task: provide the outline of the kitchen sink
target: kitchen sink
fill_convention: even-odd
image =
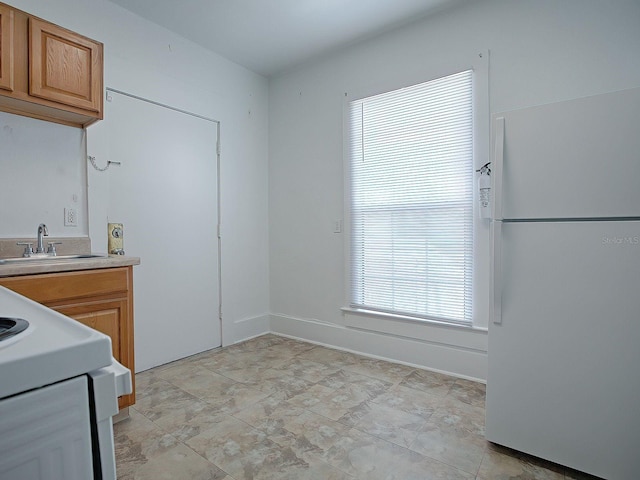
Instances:
[[[60,255],[56,256],[46,255],[35,255],[28,257],[19,257],[0,259],[0,265],[37,262],[52,262],[65,261],[77,259],[106,258],[108,256],[104,254],[73,254],[69,255]]]

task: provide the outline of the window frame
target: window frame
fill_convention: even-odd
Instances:
[[[419,325],[434,325],[466,329],[470,328],[485,330],[488,325],[489,222],[479,218],[478,203],[477,174],[473,177],[473,218],[474,224],[472,308],[472,323],[443,321],[436,319],[422,318],[377,310],[369,310],[351,307],[352,295],[352,214],[351,210],[352,198],[349,118],[350,104],[354,101],[431,81],[468,70],[472,70],[473,120],[473,162],[474,170],[478,169],[488,161],[489,153],[489,51],[474,52],[447,69],[420,76],[416,75],[408,82],[381,81],[380,88],[366,88],[355,94],[348,92],[344,94],[343,109],[343,147],[345,220],[344,225],[344,255],[345,259],[344,280],[344,312],[345,326],[363,327],[367,323],[361,320],[366,316]],[[370,330],[381,331],[376,326]],[[357,319],[352,325],[350,320]]]

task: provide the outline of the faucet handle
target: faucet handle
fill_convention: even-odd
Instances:
[[[47,254],[54,256],[58,255],[57,254],[55,245],[60,245],[63,243],[61,242],[47,242],[48,244]]]
[[[16,245],[25,246],[24,252],[23,253],[23,257],[29,257],[34,253],[32,248],[33,242],[17,242]]]

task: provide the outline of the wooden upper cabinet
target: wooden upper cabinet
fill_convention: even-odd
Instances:
[[[78,127],[83,127],[103,118],[103,44],[2,3],[0,4],[0,110],[7,112]]]
[[[14,79],[14,14],[12,9],[4,5],[0,4],[0,89],[13,91]]]
[[[99,112],[102,106],[102,44],[50,23],[31,17],[29,21],[29,91],[31,95],[79,108]]]

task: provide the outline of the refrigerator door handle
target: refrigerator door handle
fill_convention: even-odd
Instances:
[[[504,117],[497,117],[495,120],[495,131],[494,148],[493,169],[492,176],[494,184],[493,187],[494,196],[493,209],[493,213],[492,217],[495,219],[502,220],[502,198],[503,176],[504,139],[505,135],[505,121]]]
[[[494,324],[502,324],[501,308],[502,304],[502,222],[495,219],[492,223],[491,235],[492,239],[491,244],[491,255],[490,278],[490,317]]]

